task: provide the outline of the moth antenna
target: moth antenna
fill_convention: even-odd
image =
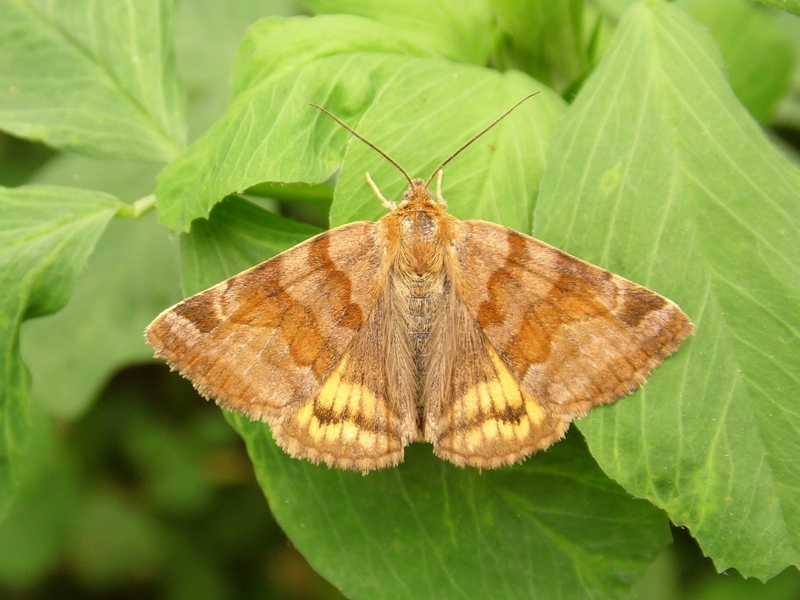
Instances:
[[[442,170],[446,165],[473,143],[494,127],[525,101],[540,93],[538,91],[525,97],[519,101],[494,121],[464,144],[454,153],[436,168],[426,183],[426,187],[429,185],[438,172]]]
[[[325,108],[312,103],[309,104],[311,106],[326,114],[334,120],[341,126],[381,155],[401,172],[408,182],[410,187],[414,187],[412,180],[405,170],[394,160],[374,144],[362,136]]]

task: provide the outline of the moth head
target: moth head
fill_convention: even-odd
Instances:
[[[431,203],[433,202],[432,196],[425,182],[420,179],[413,179],[411,182],[409,187],[403,195],[400,205],[415,205]]]

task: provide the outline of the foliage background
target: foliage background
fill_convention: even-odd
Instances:
[[[0,0],[0,185],[0,324],[3,348],[0,559],[3,597],[341,597],[434,597],[795,598],[800,592],[800,528],[797,402],[799,290],[800,5],[791,0],[755,4],[742,0],[511,2],[368,2],[155,1],[106,3]],[[528,232],[678,300],[699,327],[694,340],[631,399],[593,414],[553,449],[512,468],[481,474],[436,461],[425,446],[411,447],[403,467],[362,477],[290,460],[275,448],[267,430],[200,401],[186,383],[152,362],[140,332],[163,307],[291,246],[325,227],[382,214],[362,176],[370,170],[388,197],[400,195],[403,180],[369,151],[305,106],[320,100],[414,172],[425,172],[515,100],[536,89],[543,91],[448,169],[444,191],[456,216],[489,219]],[[286,15],[325,15],[284,21]]]

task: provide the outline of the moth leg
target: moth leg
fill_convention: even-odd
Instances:
[[[437,174],[437,201],[439,205],[443,208],[447,208],[447,201],[443,198],[442,193],[442,187],[443,169],[440,169]]]
[[[379,189],[372,179],[369,173],[366,173],[366,178],[369,184],[380,200],[385,207],[392,211],[394,211],[397,207],[396,203],[388,200],[384,197]]]

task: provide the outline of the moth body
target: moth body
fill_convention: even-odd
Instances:
[[[404,387],[410,389],[416,411],[416,426],[415,439],[425,440],[425,409],[431,401],[432,390],[425,384],[428,371],[436,367],[435,357],[440,357],[446,350],[446,330],[442,321],[446,318],[446,296],[453,290],[445,266],[445,255],[448,239],[444,231],[449,215],[433,200],[422,180],[414,180],[414,186],[405,195],[399,207],[379,222],[387,238],[387,246],[392,236],[397,236],[396,254],[390,259],[391,304],[387,312],[402,326],[391,328],[391,335],[400,337],[393,344],[403,352],[410,352],[410,360],[401,354],[387,356],[387,360],[398,360],[414,363],[401,373],[408,379]]]

